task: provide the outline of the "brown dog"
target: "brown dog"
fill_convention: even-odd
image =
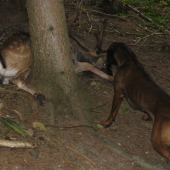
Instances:
[[[114,77],[114,81],[113,85],[114,89],[114,94],[112,107],[111,112],[109,117],[106,121],[100,122],[105,127],[109,127],[115,119],[122,101],[125,97],[129,104],[135,109],[142,111],[147,114],[151,117],[154,123],[152,133],[151,141],[154,149],[159,153],[170,161],[170,97],[162,88],[158,86],[150,76],[144,69],[142,65],[137,59],[134,53],[123,43],[112,43],[109,48],[107,52],[107,67],[108,73],[112,74],[111,69],[111,65],[117,65],[117,72]]]

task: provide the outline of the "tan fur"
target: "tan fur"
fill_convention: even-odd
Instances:
[[[6,43],[6,39],[7,40],[14,34],[16,34],[22,32],[30,34],[29,33],[29,25],[27,24],[19,24],[21,25],[16,25],[8,28],[4,30],[1,32],[0,33],[0,50],[4,44],[5,41]]]
[[[42,92],[36,90],[36,89],[29,85],[24,81],[29,74],[31,68],[32,58],[31,48],[30,44],[30,40],[29,36],[23,33],[17,33],[19,34],[14,34],[12,35],[4,42],[2,47],[1,48],[1,55],[5,62],[6,68],[2,68],[0,71],[1,76],[3,80],[3,84],[7,84],[10,82],[16,85],[21,89],[26,91],[38,99],[38,100],[41,106],[45,104],[45,97],[42,93]]]
[[[16,76],[17,77],[19,76],[30,69],[32,61],[32,57],[30,45],[30,40],[28,36],[24,36],[23,34],[16,34],[9,38],[5,43],[2,49],[2,53],[1,54],[4,59],[7,66],[8,67],[15,68],[18,72]],[[12,46],[13,48],[9,47]]]

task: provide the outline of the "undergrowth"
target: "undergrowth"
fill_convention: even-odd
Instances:
[[[160,24],[158,25],[163,25],[169,23],[170,21],[170,0],[163,0],[159,1],[153,0],[122,0],[123,2],[133,6],[137,9],[142,13],[154,21],[154,22]]]

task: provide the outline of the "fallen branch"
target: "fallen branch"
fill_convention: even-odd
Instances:
[[[92,24],[90,16],[89,18],[89,13],[87,12],[86,14],[88,19],[90,23],[90,27],[88,33],[88,35],[91,31],[93,27]]]
[[[49,125],[45,125],[45,127],[50,127],[60,129],[67,129],[76,128],[85,127],[92,128],[96,130],[93,126],[88,125],[84,125],[70,126],[61,126]]]
[[[135,45],[143,39],[145,39],[152,36],[157,35],[165,35],[162,33],[153,33],[151,34],[146,36],[138,39],[135,44],[132,45]]]
[[[105,30],[105,32],[112,33],[116,33],[120,35],[123,35],[125,33],[121,33],[115,29],[114,30],[110,31],[112,30]],[[96,32],[97,29],[92,29],[92,31]]]
[[[14,109],[10,109],[6,107],[3,108],[6,109],[6,110],[14,113],[19,116],[20,120],[23,120],[23,115],[18,111]]]
[[[27,142],[17,141],[2,140],[0,140],[0,147],[6,147],[15,148],[19,148],[32,149],[36,147],[37,146],[34,146],[31,144]]]
[[[125,3],[126,6],[131,9],[135,12],[139,14],[139,16],[140,16],[144,19],[149,22],[154,22],[152,20],[142,13],[130,5],[129,5]]]
[[[95,13],[106,16],[112,18],[119,18],[120,19],[125,20],[126,17],[122,16],[115,15],[109,14],[108,14],[94,10],[85,10],[87,11],[82,11],[84,12],[88,11],[94,13]]]

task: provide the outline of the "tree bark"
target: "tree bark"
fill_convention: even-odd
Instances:
[[[91,97],[89,96],[79,80],[74,70],[71,56],[69,40],[64,10],[63,0],[27,0],[27,7],[29,19],[32,49],[33,55],[33,64],[30,78],[32,84],[43,92],[47,98],[45,107],[43,107],[42,112],[46,115],[50,115],[50,120],[51,124],[55,124],[55,118],[59,112],[71,114],[85,124],[89,124],[90,121],[91,123],[92,117],[87,109],[94,107]]]

